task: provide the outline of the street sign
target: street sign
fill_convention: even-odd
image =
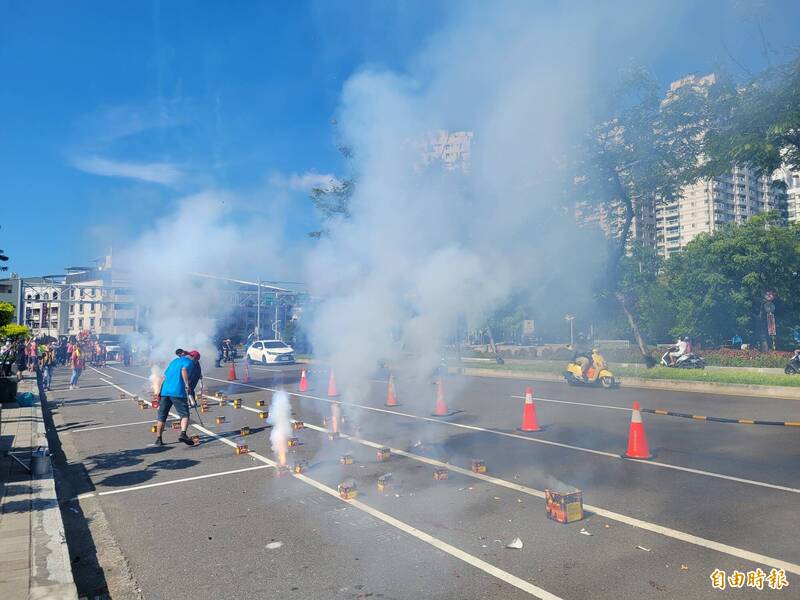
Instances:
[[[569,321],[573,321],[575,318],[575,316],[569,313],[565,315],[565,320]]]
[[[532,335],[535,330],[535,324],[534,320],[523,320],[523,335]]]

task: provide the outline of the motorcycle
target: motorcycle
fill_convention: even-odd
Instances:
[[[594,386],[599,385],[606,389],[614,387],[616,383],[613,373],[608,368],[596,369],[593,364],[587,371],[586,378],[584,378],[580,364],[573,362],[569,362],[563,374],[566,380],[569,385],[581,385]]]
[[[791,375],[800,373],[800,355],[795,354],[786,365],[784,368],[784,374]]]
[[[673,368],[700,369],[704,369],[706,365],[704,359],[696,353],[692,352],[679,356],[674,365],[670,363],[670,352],[674,351],[676,347],[674,347],[667,350],[661,357],[661,364],[666,367]]]

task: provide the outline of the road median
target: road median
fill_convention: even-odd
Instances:
[[[625,387],[704,393],[792,400],[800,400],[800,391],[797,387],[728,383],[703,381],[657,379],[623,376],[620,381],[621,385]],[[556,373],[545,371],[480,367],[448,367],[449,373],[475,377],[489,377],[526,380],[557,381],[564,381],[563,376]]]

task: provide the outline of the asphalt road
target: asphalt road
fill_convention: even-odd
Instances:
[[[227,381],[227,368],[206,370],[207,392],[219,391],[243,400],[242,410],[214,405],[203,417],[202,445],[191,448],[175,442],[178,432],[166,431],[164,448],[149,447],[154,412],[120,397],[120,390],[149,399],[146,369],[111,366],[86,372],[77,391],[65,390],[67,370],[58,371],[49,404],[63,452],[56,455],[63,511],[70,531],[86,523],[78,540],[70,543],[77,571],[97,557],[101,568],[85,568],[86,585],[103,578],[116,598],[334,598],[703,598],[712,596],[711,571],[784,568],[790,585],[779,596],[800,598],[800,544],[796,538],[800,514],[800,428],[724,424],[648,415],[644,419],[653,461],[623,460],[633,400],[647,407],[717,416],[800,421],[800,402],[635,389],[602,390],[575,388],[552,382],[533,382],[541,433],[519,433],[525,381],[447,376],[444,383],[449,408],[460,411],[446,420],[431,417],[436,388],[429,382],[397,373],[398,408],[385,408],[386,373],[353,392],[342,390],[343,432],[356,435],[330,442],[322,426],[332,403],[326,396],[327,373],[310,368],[311,392],[291,395],[294,417],[307,423],[288,461],[308,460],[306,475],[276,476],[265,423],[257,417],[256,399],[269,403],[274,389],[297,390],[298,367],[250,367],[250,384]],[[541,490],[581,488],[587,510],[583,521],[562,526],[546,518]],[[357,482],[359,494],[356,501],[340,500],[335,486],[349,477]],[[375,447],[386,445],[396,450],[389,463],[377,462]],[[484,459],[489,470],[484,477],[469,472],[471,459]],[[379,493],[376,478],[391,471],[393,487]],[[451,467],[447,481],[434,481],[433,469],[448,463]],[[245,441],[256,455],[237,456],[231,446]],[[745,586],[736,597],[758,597],[764,593]],[[524,542],[521,550],[504,547],[517,536]],[[342,454],[353,454],[353,465],[338,464]],[[244,424],[252,430],[245,439],[238,434]],[[213,423],[218,415],[226,416],[226,424]]]

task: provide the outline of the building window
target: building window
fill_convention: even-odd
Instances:
[[[69,319],[68,324],[69,331],[73,329],[74,321],[73,319]]]
[[[40,294],[37,293],[36,295],[35,293],[34,300],[39,301],[40,299]]]
[[[79,325],[79,329],[81,329],[82,330],[84,326],[84,319],[82,318],[81,317],[78,321]]]
[[[95,325],[95,319],[93,318],[91,318],[89,319],[90,329],[93,329]]]
[[[70,314],[74,314],[74,305],[70,304],[69,308],[69,312]]]
[[[52,297],[54,301],[55,300],[58,300],[58,296],[59,296],[58,292],[54,292]]]
[[[49,300],[49,294],[48,292],[44,292],[43,297],[44,300]]]
[[[29,293],[26,297],[27,300],[31,300],[32,298],[32,297]]]

